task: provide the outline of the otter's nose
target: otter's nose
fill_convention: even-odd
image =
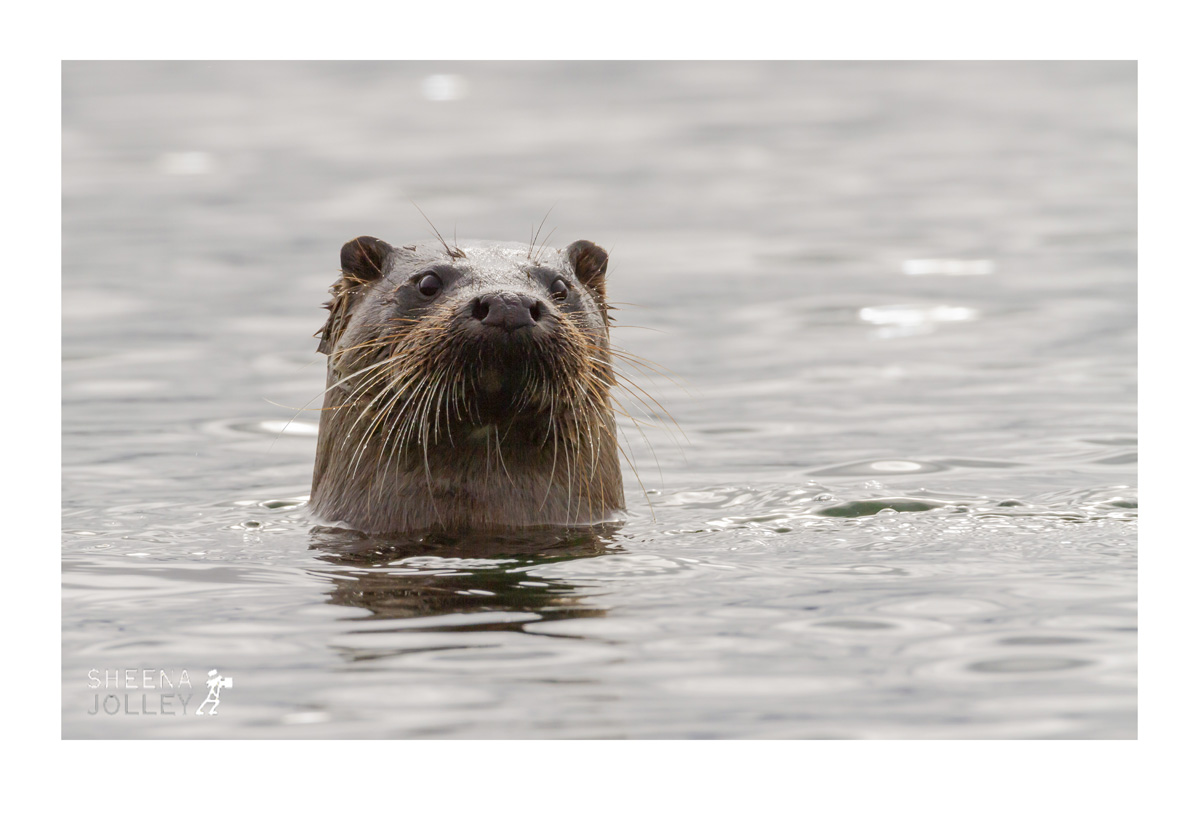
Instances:
[[[483,324],[498,327],[510,332],[525,327],[537,324],[542,317],[543,307],[541,302],[534,297],[511,293],[494,293],[477,298],[473,306],[472,316]]]

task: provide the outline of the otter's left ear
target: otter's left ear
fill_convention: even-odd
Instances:
[[[608,255],[605,250],[589,241],[579,240],[568,246],[565,250],[567,260],[579,281],[596,292],[603,302],[605,296],[605,277],[608,261]]]
[[[333,297],[325,306],[329,311],[329,317],[320,331],[315,335],[320,337],[318,353],[330,354],[339,337],[349,321],[352,308],[364,286],[380,278],[386,269],[388,257],[395,249],[389,244],[372,236],[361,236],[344,244],[340,254],[341,274],[330,290]]]

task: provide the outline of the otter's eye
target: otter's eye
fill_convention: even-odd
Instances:
[[[556,299],[561,301],[566,298],[568,291],[568,286],[562,278],[558,278],[550,285],[550,294]]]
[[[439,277],[431,272],[421,277],[417,284],[418,291],[425,297],[433,297],[440,291],[443,285]]]

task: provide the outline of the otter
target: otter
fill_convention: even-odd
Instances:
[[[365,235],[343,245],[340,275],[333,286],[318,351],[327,355],[327,386],[320,418],[310,508],[320,518],[374,534],[437,530],[453,531],[545,525],[583,525],[612,520],[625,508],[611,390],[615,384],[609,339],[610,309],[606,299],[607,251],[583,239],[560,250],[535,252],[531,243],[424,243],[396,246]]]

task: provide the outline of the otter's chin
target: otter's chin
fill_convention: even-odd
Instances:
[[[539,416],[544,409],[535,389],[533,381],[523,369],[507,371],[496,369],[486,369],[477,379],[470,394],[473,420],[483,424],[510,424]]]

